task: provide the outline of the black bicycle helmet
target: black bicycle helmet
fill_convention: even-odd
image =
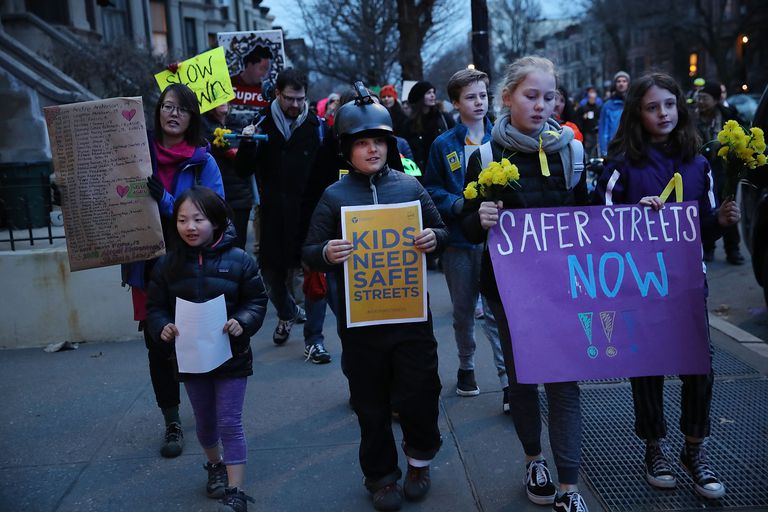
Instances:
[[[362,83],[358,81],[355,85],[358,96],[355,100],[345,104],[337,110],[334,121],[334,129],[339,141],[348,136],[370,131],[383,131],[390,135],[393,134],[393,123],[389,113],[385,107],[375,102]]]

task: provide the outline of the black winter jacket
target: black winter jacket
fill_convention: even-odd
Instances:
[[[236,172],[235,160],[231,154],[229,148],[219,148],[213,145],[214,135],[215,128],[226,128],[214,119],[207,115],[202,115],[203,127],[205,135],[210,145],[210,152],[215,159],[221,172],[226,201],[232,209],[249,209],[253,206],[254,198],[250,179],[245,179]],[[232,141],[231,144],[236,147],[236,142]]]
[[[265,117],[260,126],[268,137],[268,141],[257,145],[245,141],[241,142],[237,157],[238,172],[243,176],[255,173],[260,195],[260,205],[259,209],[261,225],[260,262],[262,268],[295,268],[300,266],[301,240],[300,230],[302,201],[306,186],[314,166],[317,151],[321,144],[320,136],[321,131],[319,118],[310,114],[287,141],[274,123],[270,109],[278,107],[273,104],[265,112]]]
[[[491,141],[493,160],[499,162],[503,156],[517,166],[520,173],[519,189],[509,189],[501,198],[504,209],[515,208],[537,208],[588,205],[588,198],[586,184],[586,172],[582,172],[581,178],[577,185],[571,189],[567,188],[561,158],[555,153],[546,155],[550,171],[550,177],[542,176],[538,153],[512,152]],[[479,197],[473,200],[465,200],[462,214],[461,229],[466,238],[472,243],[485,243],[487,239],[487,231],[482,228],[478,211],[481,202],[486,200]],[[488,298],[497,302],[500,300],[487,243],[484,248],[481,275],[481,293]],[[482,167],[479,150],[470,157],[465,178],[465,185],[477,180]]]
[[[403,173],[391,170],[386,166],[375,175],[369,176],[353,171],[326,189],[321,198],[313,214],[308,234],[302,250],[303,261],[311,270],[337,273],[339,304],[345,304],[345,294],[342,264],[331,265],[324,259],[323,250],[328,241],[334,239],[341,239],[341,207],[377,204],[392,204],[417,200],[421,202],[423,228],[432,228],[436,236],[437,252],[443,248],[447,239],[447,229],[429,195],[416,179]],[[347,328],[345,314],[339,314],[337,319],[340,336],[344,342],[356,340],[369,344],[378,339],[385,338],[391,341],[433,338],[431,311],[426,322],[378,325]]]
[[[454,127],[456,124],[450,115],[443,113],[438,110],[434,110],[422,116],[422,126],[417,126],[416,118],[411,118],[404,125],[402,137],[406,139],[413,153],[414,161],[422,171],[422,173],[426,170],[429,153],[432,144],[439,135]]]
[[[243,328],[243,334],[237,337],[229,336],[233,357],[217,368],[205,374],[179,374],[179,381],[191,376],[240,377],[252,375],[252,353],[250,347],[250,339],[262,325],[266,311],[267,296],[255,262],[251,256],[234,245],[236,237],[234,227],[230,224],[219,242],[215,246],[200,248],[191,248],[186,245],[180,250],[169,253],[159,259],[153,270],[148,294],[146,327],[154,343],[166,343],[159,338],[164,325],[174,322],[176,297],[200,304],[224,294],[228,318],[235,318]]]

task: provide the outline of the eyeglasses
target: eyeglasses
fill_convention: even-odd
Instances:
[[[192,113],[189,109],[179,106],[168,103],[163,103],[160,108],[161,112],[167,115],[171,115],[175,111],[181,117],[187,117]]]
[[[294,97],[281,94],[281,98],[287,103],[300,105],[304,103],[306,99],[306,97]]]

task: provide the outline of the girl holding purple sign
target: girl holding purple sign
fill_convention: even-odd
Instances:
[[[466,191],[461,230],[471,243],[485,243],[489,229],[498,223],[500,209],[505,208],[527,208],[583,205],[587,203],[587,192],[583,170],[583,149],[570,128],[561,126],[551,118],[557,93],[554,64],[548,59],[528,56],[517,60],[509,66],[501,91],[502,112],[493,128],[489,151],[482,146],[470,157],[464,184],[477,182],[481,169],[489,164],[482,155],[491,153],[493,161],[516,166],[519,172],[518,186],[504,188],[502,192],[487,197]],[[581,433],[580,391],[577,382],[545,383],[549,412],[549,438],[559,479],[559,489],[555,484],[542,454],[541,439],[541,418],[537,385],[518,383],[516,376],[509,324],[502,305],[487,244],[483,253],[481,273],[481,289],[497,321],[509,384],[510,413],[526,456],[525,486],[528,497],[533,503],[552,506],[557,511],[588,510],[577,486],[580,465]]]
[[[706,159],[699,154],[700,140],[687,108],[682,90],[671,76],[654,72],[633,82],[628,92],[624,111],[616,136],[609,146],[607,164],[597,186],[596,197],[604,204],[639,204],[658,210],[663,208],[672,183],[676,183],[678,200],[698,202],[702,239],[712,243],[722,235],[722,229],[739,221],[739,209],[734,201],[729,201],[717,209],[710,167]],[[692,476],[696,492],[705,498],[716,499],[725,495],[725,487],[708,463],[704,448],[705,440],[710,432],[710,408],[714,378],[711,369],[707,375],[679,375],[682,383],[680,428],[686,439],[680,458],[682,465]],[[663,408],[663,376],[631,378],[635,415],[635,430],[637,435],[646,441],[645,462],[646,481],[657,488],[673,488],[677,483],[667,453],[665,438],[667,431]],[[706,310],[706,295],[701,304]]]

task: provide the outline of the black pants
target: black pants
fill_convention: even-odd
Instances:
[[[161,409],[176,407],[180,404],[180,385],[176,378],[175,371],[175,367],[172,360],[173,349],[171,344],[160,344],[150,339],[148,332],[143,329],[145,344],[148,350],[149,367],[151,380],[154,391],[157,404]],[[143,322],[140,327],[143,328]]]
[[[441,386],[438,374],[437,344],[435,338],[400,341],[390,341],[386,339],[378,339],[362,344],[359,339],[349,340],[342,339],[344,362],[344,370],[349,382],[352,406],[358,418],[361,431],[359,457],[367,488],[373,492],[400,479],[401,473],[398,464],[398,454],[392,430],[391,408],[398,411],[404,438],[403,449],[407,456],[421,460],[432,460],[440,448],[441,438],[437,422],[438,416],[438,402]]]
[[[713,349],[709,337],[709,328],[706,329],[710,350],[710,366],[709,373],[702,375],[678,375],[682,383],[680,429],[684,435],[699,438],[707,437],[710,432],[710,415],[714,378],[711,363]],[[657,439],[665,437],[667,433],[667,427],[664,415],[663,396],[664,378],[660,376],[630,378],[631,382],[635,415],[635,432],[642,439]]]
[[[236,246],[244,250],[247,240],[247,231],[250,215],[251,208],[246,208],[244,209],[233,209],[233,224],[235,228],[237,236],[236,241]]]

